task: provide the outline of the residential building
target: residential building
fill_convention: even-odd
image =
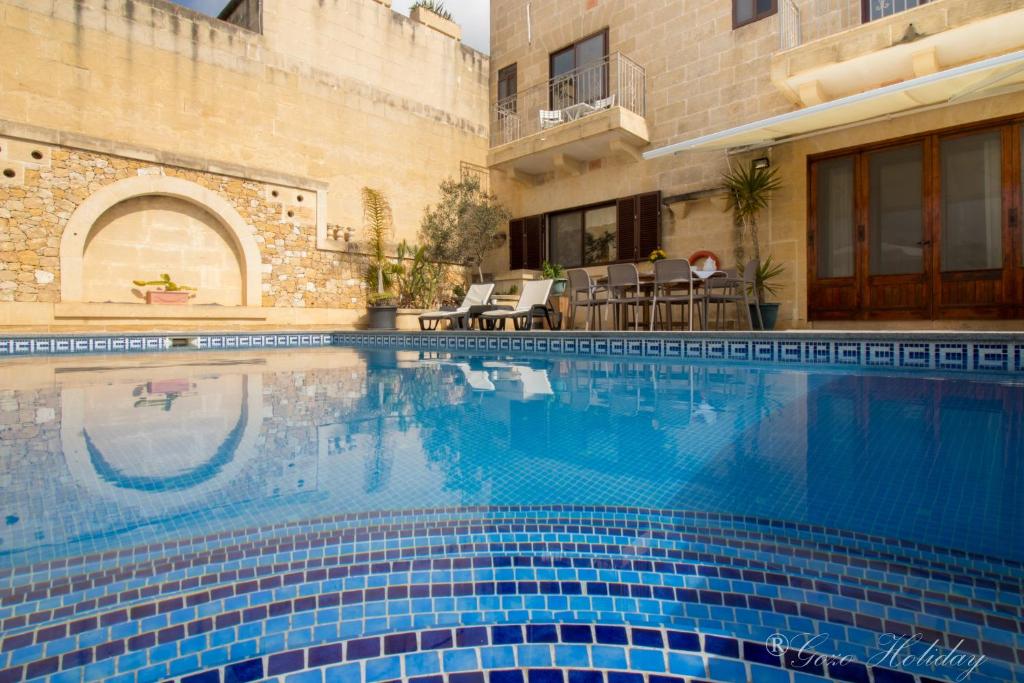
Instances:
[[[507,247],[491,265],[511,279],[549,259],[571,267],[641,260],[660,244],[671,256],[701,259],[710,252],[720,265],[735,265],[751,255],[736,253],[737,231],[720,188],[722,173],[739,164],[771,164],[783,183],[760,220],[761,250],[782,265],[780,326],[789,328],[886,326],[1020,328],[1024,313],[1024,242],[1020,220],[1024,65],[1024,1],[1015,0],[582,0],[568,2],[492,1],[490,165],[493,185],[514,213]]]

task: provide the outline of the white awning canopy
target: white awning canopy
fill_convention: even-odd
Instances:
[[[1024,51],[1017,51],[830,101],[648,151],[643,154],[646,160],[690,150],[707,150],[761,147],[785,141],[789,138],[933,106],[947,104],[1011,89],[1024,87]]]

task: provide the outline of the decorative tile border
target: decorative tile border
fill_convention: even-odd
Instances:
[[[221,333],[215,334],[187,332],[178,334],[131,334],[112,336],[101,335],[33,336],[0,337],[0,357],[39,355],[47,356],[72,354],[146,352],[225,349],[315,347],[332,345],[332,335],[328,333]]]
[[[15,336],[0,337],[0,357],[73,354],[342,346],[463,351],[508,352],[539,354],[770,363],[791,365],[880,368],[914,371],[980,372],[1006,374],[1024,374],[1024,333],[946,333],[835,333],[686,333],[550,332],[520,333],[498,332],[390,332],[372,333],[358,331],[326,333],[286,332],[262,333],[180,333],[116,335]]]
[[[743,335],[645,333],[640,335],[625,335],[621,333],[502,333],[455,332],[370,334],[358,332],[338,332],[333,335],[333,345],[341,346],[470,351],[518,351],[559,355],[771,363],[808,366],[882,368],[910,371],[953,371],[1016,374],[1024,373],[1024,335],[1002,335],[999,341],[961,339],[961,335],[908,334],[876,335],[838,335],[833,339],[822,333],[811,336],[794,333]]]

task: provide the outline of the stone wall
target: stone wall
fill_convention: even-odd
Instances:
[[[259,290],[246,303],[267,308],[266,323],[293,326],[354,324],[365,302],[358,281],[363,261],[351,253],[362,239],[361,187],[381,189],[394,207],[395,241],[415,239],[424,208],[437,200],[440,180],[459,175],[462,162],[483,166],[486,158],[488,59],[453,38],[400,15],[378,0],[333,0],[329,3],[263,0],[262,33],[196,13],[164,0],[113,0],[101,3],[0,0],[0,132],[11,152],[0,149],[0,162],[12,177],[0,176],[0,253],[0,324],[32,329],[85,325],[78,313],[60,322],[54,307],[83,300],[61,298],[60,238],[71,213],[105,184],[144,173],[184,178],[214,191],[236,209],[259,242]],[[24,150],[44,145],[44,159],[25,157]],[[134,325],[119,312],[119,327]],[[140,277],[156,266],[140,265]]]
[[[364,256],[317,249],[315,231],[308,215],[284,209],[277,185],[162,165],[96,153],[37,145],[48,163],[25,169],[22,185],[0,183],[0,302],[58,302],[61,290],[58,251],[65,226],[78,206],[97,190],[126,178],[157,174],[184,179],[216,192],[235,208],[252,231],[261,251],[261,304],[266,307],[355,308],[365,305],[361,273],[366,263]],[[137,263],[138,277],[156,277],[163,272],[161,263]],[[123,295],[130,295],[132,285],[126,280]],[[0,148],[10,142],[0,138]],[[107,301],[93,297],[87,301]]]

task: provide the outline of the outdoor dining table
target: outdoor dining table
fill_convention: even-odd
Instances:
[[[588,103],[584,102],[580,102],[566,107],[561,110],[568,121],[573,121],[586,115],[596,111],[595,107]]]
[[[703,270],[691,269],[691,273],[694,277],[694,284],[701,289],[700,297],[694,296],[701,306],[701,319],[706,330],[708,311],[708,289],[705,283],[712,278],[728,278],[730,274],[721,270]],[[646,291],[652,291],[655,285],[655,276],[653,272],[639,271],[638,276],[640,288]],[[607,274],[594,277],[593,281],[596,285],[607,286]],[[645,319],[648,305],[652,302],[644,301]],[[687,283],[678,283],[680,287]]]

